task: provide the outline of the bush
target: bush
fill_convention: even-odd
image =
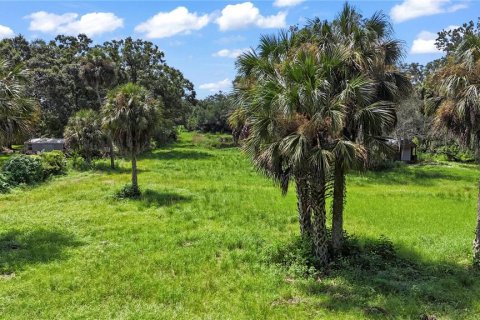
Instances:
[[[131,184],[127,184],[120,190],[116,192],[115,197],[115,198],[120,199],[137,199],[140,197],[141,193],[139,189],[135,189]]]
[[[33,184],[42,181],[44,177],[41,158],[35,156],[17,155],[6,161],[3,167],[3,172],[7,179],[10,185],[14,186],[21,184]]]
[[[201,146],[207,148],[214,149],[231,148],[235,146],[233,139],[231,135],[216,134],[212,134],[206,133],[208,134],[195,133],[192,139],[192,143],[197,146]]]
[[[77,152],[76,152],[72,154],[71,158],[71,162],[72,168],[79,171],[83,171],[88,170],[92,168],[92,166],[87,163],[84,158],[80,156]]]
[[[298,278],[307,278],[315,276],[317,274],[317,270],[315,266],[317,262],[313,250],[313,245],[311,241],[299,237],[295,237],[292,241],[276,243],[269,247],[267,247],[263,253],[263,260],[267,263],[272,263],[283,269],[285,269],[290,276]]]
[[[0,194],[9,192],[10,188],[10,185],[6,176],[0,173]]]
[[[45,152],[40,155],[41,162],[45,179],[51,175],[58,175],[66,173],[67,167],[65,156],[61,151],[55,150],[57,151]]]

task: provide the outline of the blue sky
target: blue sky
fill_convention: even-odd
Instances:
[[[90,1],[0,1],[0,39],[22,33],[28,39],[52,39],[57,33],[70,34],[86,33],[97,43],[129,36],[150,40],[159,46],[166,54],[167,63],[181,70],[195,85],[199,98],[220,90],[228,91],[235,74],[234,60],[237,55],[247,48],[256,46],[261,34],[274,33],[280,28],[296,24],[303,25],[306,20],[317,16],[323,19],[332,19],[340,10],[344,1],[273,0],[251,1],[199,1]],[[459,25],[470,20],[476,20],[480,11],[480,2],[468,0],[424,0],[372,1],[349,1],[367,17],[380,9],[391,18],[397,38],[405,42],[406,61],[424,63],[441,56],[433,46],[436,32]]]

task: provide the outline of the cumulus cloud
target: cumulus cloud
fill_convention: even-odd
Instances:
[[[230,88],[231,88],[231,82],[227,77],[226,79],[216,82],[214,82],[202,84],[199,87],[200,89],[207,90],[211,92],[225,91],[226,90]]]
[[[437,36],[437,34],[432,32],[426,31],[422,31],[422,32],[418,34],[416,39],[413,42],[411,49],[411,53],[414,54],[425,54],[440,53],[441,51],[436,48],[435,43]]]
[[[260,15],[260,10],[250,2],[245,2],[233,5],[228,5],[222,9],[221,14],[215,21],[219,26],[220,30],[224,31],[243,28],[250,26],[256,26],[262,28],[281,28],[286,26],[286,12],[280,12],[275,15],[267,16]]]
[[[195,30],[199,30],[206,26],[209,22],[210,18],[208,14],[202,15],[198,15],[196,12],[192,13],[185,7],[181,6],[169,12],[160,12],[151,18],[135,27],[136,32],[144,33],[147,38],[164,38],[173,36],[179,34],[188,34]]]
[[[452,0],[405,0],[400,4],[396,5],[390,10],[390,15],[394,22],[401,22],[423,16],[429,16],[439,14],[441,13],[454,12],[467,7],[467,3],[463,2],[454,4]]]
[[[274,2],[274,6],[280,7],[284,7],[295,6],[303,2],[305,0],[275,0]]]
[[[27,16],[26,18],[30,20],[29,30],[34,31],[39,31],[45,33],[51,33],[72,35],[76,35],[82,33],[92,36],[100,35],[104,33],[113,31],[119,28],[123,27],[123,20],[112,13],[108,12],[92,12],[81,16],[76,13],[67,13],[60,15],[43,11],[38,11]]]
[[[0,39],[9,38],[13,37],[14,35],[14,31],[10,28],[6,26],[0,25]]]
[[[218,57],[236,58],[242,54],[244,52],[248,50],[248,48],[245,48],[241,49],[223,49],[213,54],[213,56]]]

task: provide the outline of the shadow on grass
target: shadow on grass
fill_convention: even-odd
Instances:
[[[463,318],[476,314],[472,309],[478,302],[480,295],[480,272],[471,268],[444,261],[424,262],[418,254],[406,248],[401,248],[384,239],[377,240],[363,239],[364,246],[360,246],[356,243],[350,253],[346,254],[333,265],[326,275],[310,278],[304,281],[297,281],[296,286],[306,295],[311,297],[318,296],[322,297],[319,307],[336,312],[362,312],[366,318],[381,319],[412,319]],[[297,260],[302,262],[309,261],[308,257]],[[397,250],[403,253],[398,255]]]
[[[408,185],[433,186],[442,182],[438,180],[445,180],[471,183],[476,181],[476,178],[466,174],[464,175],[454,172],[448,168],[419,166],[407,166],[379,171],[369,171],[355,174],[354,177],[365,177],[372,180],[372,182],[388,185]],[[363,184],[360,182],[356,184]]]
[[[184,202],[191,201],[191,197],[187,197],[179,194],[167,192],[159,192],[152,190],[144,190],[142,194],[139,200],[140,200],[143,205],[147,207],[163,207],[175,205],[175,204]]]
[[[76,247],[81,245],[81,242],[77,241],[73,235],[64,233],[60,231],[41,230],[25,231],[13,230],[0,235],[0,274],[6,275],[23,270],[26,266],[41,263],[47,263],[51,261],[58,260],[65,258],[64,251],[67,247]]]
[[[211,154],[204,152],[192,150],[172,149],[174,150],[157,150],[141,157],[144,159],[171,160],[196,160],[207,159],[213,157]]]
[[[116,162],[115,167],[116,168],[111,168],[110,164],[99,162],[97,164],[96,162],[93,168],[94,171],[98,171],[109,174],[124,173],[131,173],[131,168],[120,167]],[[145,170],[137,168],[138,173],[145,172]]]

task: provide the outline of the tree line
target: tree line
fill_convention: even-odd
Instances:
[[[22,90],[17,84],[18,95],[15,103],[18,107],[15,112],[19,112],[15,118],[13,110],[1,111],[5,119],[1,122],[2,144],[9,145],[31,135],[40,136],[61,137],[70,117],[77,112],[84,109],[89,109],[99,112],[108,91],[120,85],[131,83],[142,86],[163,103],[162,123],[154,137],[160,143],[175,137],[175,126],[185,123],[191,108],[196,102],[196,94],[192,83],[178,70],[167,64],[163,52],[152,42],[129,38],[109,41],[102,44],[92,45],[92,40],[85,35],[80,35],[76,37],[60,35],[50,41],[38,40],[28,41],[22,36],[0,40],[0,56],[2,60],[0,67],[2,82],[9,83],[8,77],[14,77],[16,82],[22,84]],[[21,110],[31,116],[21,116]],[[11,119],[6,121],[7,113]]]

